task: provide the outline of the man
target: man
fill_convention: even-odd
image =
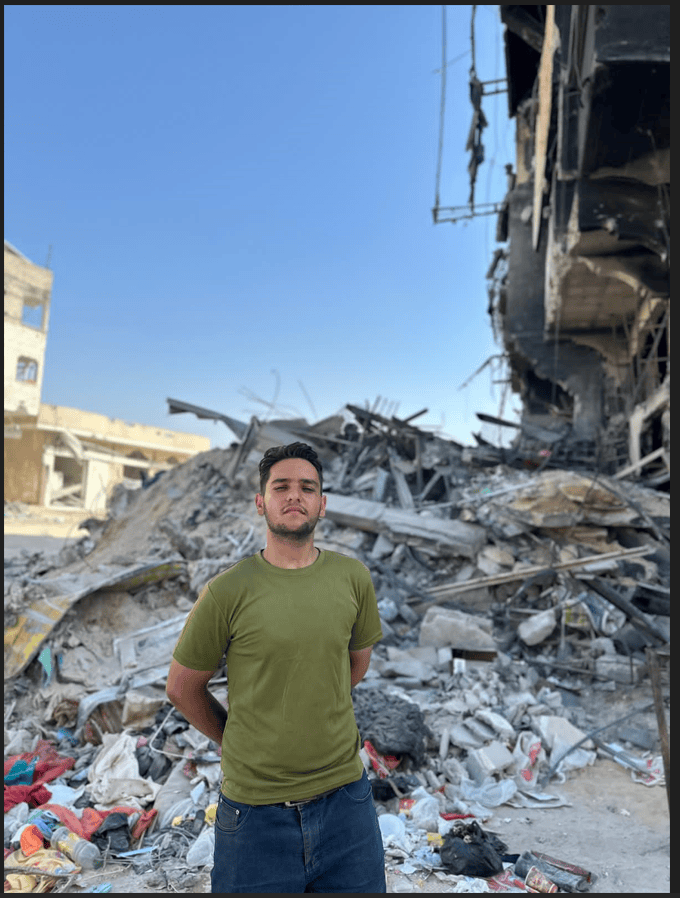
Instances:
[[[369,781],[359,755],[360,739],[353,712],[351,689],[362,679],[368,667],[373,644],[382,638],[376,598],[368,569],[357,560],[314,546],[314,530],[327,505],[322,490],[322,466],[314,450],[302,442],[267,450],[260,464],[260,492],[254,497],[258,513],[266,519],[266,547],[213,578],[201,592],[175,648],[167,685],[167,696],[191,724],[222,746],[223,779],[216,817],[212,893],[249,892],[385,892],[384,853]],[[206,689],[226,650],[229,712]]]

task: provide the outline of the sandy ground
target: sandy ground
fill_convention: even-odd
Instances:
[[[78,539],[88,535],[88,531],[80,528],[81,522],[92,517],[105,517],[87,511],[76,509],[53,509],[40,506],[22,505],[18,511],[13,507],[5,508],[4,527],[5,537],[14,536],[49,537],[64,539]]]

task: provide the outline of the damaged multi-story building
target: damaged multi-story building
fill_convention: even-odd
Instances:
[[[522,422],[516,446],[563,463],[587,463],[606,473],[631,472],[658,488],[669,489],[670,477],[670,111],[670,6],[614,5],[502,5],[499,13],[504,26],[509,114],[516,121],[516,161],[498,223],[499,244],[490,269],[490,317],[509,364],[512,389],[522,397]]]
[[[120,483],[137,488],[158,474],[211,447],[209,438],[124,421],[93,412],[42,403],[41,399],[53,277],[51,269],[35,264],[9,242],[4,241],[4,500],[51,508],[103,512],[113,488]]]

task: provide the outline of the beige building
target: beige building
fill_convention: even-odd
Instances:
[[[115,485],[122,482],[130,486],[139,486],[148,478],[210,448],[210,438],[110,418],[100,414],[65,407],[41,404],[41,394],[53,275],[51,270],[34,264],[5,240],[4,247],[5,322],[4,337],[4,425],[4,501],[16,501],[56,508],[68,508],[102,512]]]
[[[4,252],[4,413],[34,416],[38,415],[43,377],[43,367],[49,318],[50,298],[53,276],[52,271],[32,263],[5,240]]]

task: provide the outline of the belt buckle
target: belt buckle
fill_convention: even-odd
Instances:
[[[283,803],[285,807],[290,808],[296,808],[300,806],[311,802],[315,800],[316,796],[314,796],[308,799],[295,801],[286,801]]]

